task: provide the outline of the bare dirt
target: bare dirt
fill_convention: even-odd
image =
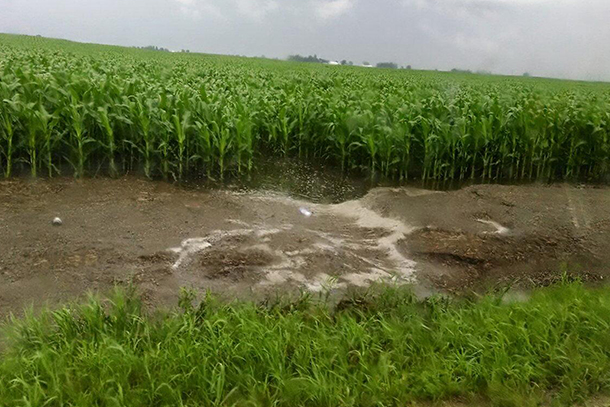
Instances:
[[[509,284],[526,287],[553,283],[566,271],[587,281],[600,282],[610,275],[610,188],[529,185],[525,186],[478,185],[451,192],[435,192],[411,188],[375,188],[362,198],[334,205],[309,203],[280,194],[187,188],[128,177],[120,179],[91,179],[80,181],[65,179],[27,181],[22,179],[0,182],[0,314],[19,312],[27,305],[53,304],[78,298],[88,291],[104,292],[116,285],[135,284],[150,304],[174,304],[181,287],[214,291],[227,298],[257,298],[306,290],[315,292],[344,291],[352,287],[367,287],[375,282],[411,283],[424,292],[462,292]],[[51,224],[56,215],[64,221],[60,227]]]

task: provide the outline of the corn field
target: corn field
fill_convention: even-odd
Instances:
[[[250,173],[260,158],[288,157],[324,161],[348,172],[381,176],[391,179],[455,180],[606,179],[610,171],[610,84],[507,77],[451,74],[438,72],[375,70],[194,54],[175,54],[116,47],[81,44],[35,37],[0,35],[0,168],[6,177],[19,173],[50,177],[68,173],[78,177],[102,173],[115,176],[129,172],[142,172],[148,177],[170,179],[201,176],[217,179]]]

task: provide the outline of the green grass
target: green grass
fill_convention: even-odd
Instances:
[[[0,405],[25,406],[400,406],[438,400],[476,400],[500,406],[538,405],[542,400],[564,406],[610,389],[610,289],[588,289],[577,283],[564,283],[556,287],[535,291],[527,302],[508,303],[494,294],[474,300],[433,298],[420,302],[404,289],[387,289],[376,295],[355,297],[335,308],[305,299],[296,302],[259,305],[245,302],[223,304],[209,297],[196,306],[191,305],[192,296],[183,296],[180,310],[147,315],[133,294],[115,294],[111,303],[91,299],[85,304],[9,322],[0,367]]]
[[[112,176],[137,170],[153,178],[180,179],[192,176],[222,178],[227,174],[240,176],[251,172],[260,157],[296,157],[303,160],[323,161],[347,172],[394,179],[457,180],[471,179],[494,180],[566,179],[605,180],[610,173],[610,84],[541,79],[331,66],[198,54],[175,54],[30,37],[0,34],[0,170],[7,176],[28,171],[32,176],[54,176],[61,172],[79,177],[101,173]]]

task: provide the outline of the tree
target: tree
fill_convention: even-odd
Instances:
[[[472,74],[472,71],[468,70],[458,69],[459,68],[454,68],[450,71],[453,73],[471,74]]]
[[[526,77],[531,77],[531,74],[528,72],[526,72],[521,76]]]
[[[161,47],[150,45],[151,46],[140,47],[138,48],[145,50],[156,51],[169,52],[169,49]]]
[[[348,64],[346,60],[342,60],[341,63],[341,65],[347,65]]]
[[[289,61],[301,62],[318,63],[328,63],[328,61],[324,59],[320,58],[317,57],[317,55],[309,56],[305,57],[298,54],[294,54],[296,55],[290,55],[288,58]]]
[[[396,63],[390,62],[381,62],[376,65],[377,68],[381,68],[396,69],[398,68],[398,65]]]

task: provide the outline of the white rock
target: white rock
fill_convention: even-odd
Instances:
[[[63,222],[59,217],[55,217],[52,222],[53,225],[56,226],[60,226],[64,223]]]

